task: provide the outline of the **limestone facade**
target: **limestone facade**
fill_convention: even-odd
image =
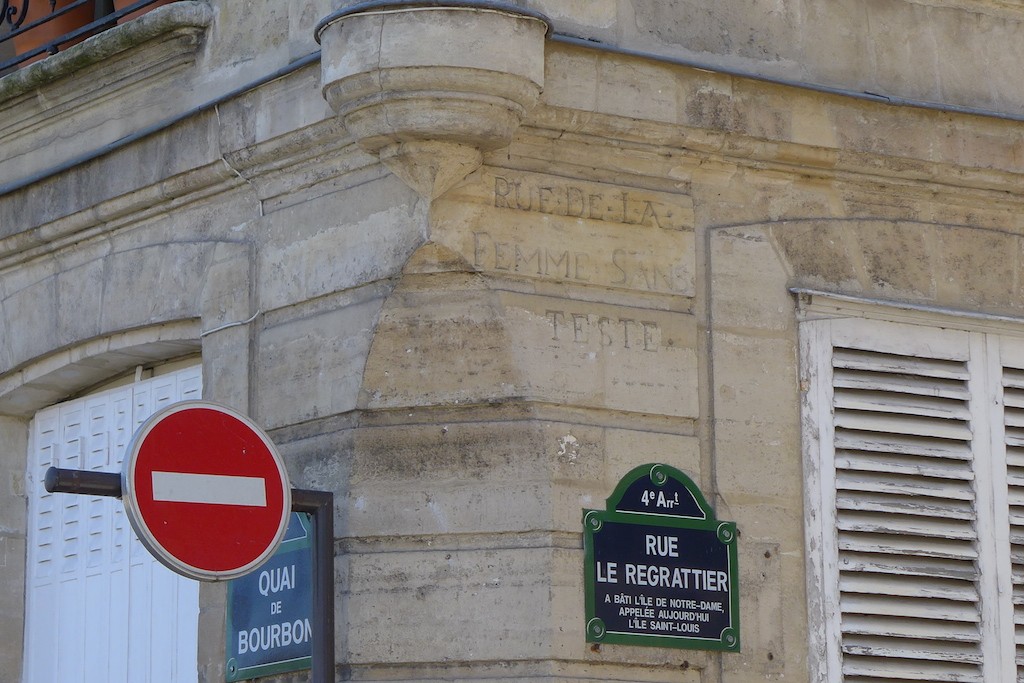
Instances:
[[[805,485],[816,466],[802,323],[818,317],[879,317],[939,328],[997,329],[1012,338],[1024,331],[1024,86],[1017,76],[1024,7],[994,0],[791,3],[600,0],[505,2],[241,2],[186,0],[169,5],[0,79],[0,584],[0,680],[21,681],[28,429],[34,412],[144,367],[185,357],[201,358],[205,398],[238,408],[264,427],[283,451],[295,485],[335,492],[336,680],[441,681],[839,681],[816,649],[828,620],[813,528],[819,498]],[[625,472],[655,461],[686,471],[721,517],[739,524],[742,647],[739,654],[591,644],[584,637],[582,509],[601,507]],[[224,680],[224,587],[201,587],[199,682]]]

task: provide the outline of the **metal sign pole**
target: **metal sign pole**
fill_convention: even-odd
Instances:
[[[316,637],[313,642],[311,683],[333,683],[335,663],[334,636],[334,566],[333,493],[325,491],[292,489],[292,511],[312,514],[314,527],[314,546],[313,627]],[[121,474],[115,473],[73,470],[50,467],[44,476],[44,489],[51,493],[68,493],[121,498]]]
[[[313,627],[317,637],[312,644],[312,683],[333,683],[335,663],[334,638],[334,566],[333,493],[324,491],[292,489],[292,511],[312,514],[314,529],[313,588],[312,594],[313,608]]]

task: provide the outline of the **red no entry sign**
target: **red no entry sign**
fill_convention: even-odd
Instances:
[[[202,580],[221,580],[235,578],[256,569],[273,554],[285,532],[291,509],[291,491],[286,469],[272,442],[257,426],[236,411],[208,402],[183,402],[157,412],[138,429],[126,455],[122,473],[122,498],[132,527],[144,545],[164,564],[180,574]]]

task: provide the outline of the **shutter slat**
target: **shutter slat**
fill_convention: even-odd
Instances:
[[[835,419],[836,428],[920,437],[924,437],[962,441],[969,441],[971,437],[970,429],[963,421],[936,419],[917,416],[902,416],[896,421],[891,415],[848,411],[836,412]]]
[[[980,650],[973,642],[952,642],[948,641],[938,644],[925,640],[920,641],[895,637],[856,637],[848,639],[844,644],[843,651],[848,654],[899,658],[916,660],[971,663],[980,664],[983,659]]]
[[[891,395],[895,399],[901,398],[907,400],[915,396],[945,399],[955,401],[967,401],[972,396],[963,383],[953,380],[921,379],[903,375],[886,375],[878,373],[868,373],[848,372],[838,368],[833,376],[833,385],[838,392],[872,391]]]
[[[974,512],[969,502],[958,505],[936,501],[932,497],[919,502],[893,496],[881,496],[865,493],[856,493],[848,494],[844,492],[837,495],[837,509],[845,511],[864,513],[883,513],[887,515],[903,515],[912,519],[904,520],[896,517],[875,523],[881,525],[874,528],[889,528],[894,532],[907,533],[908,526],[919,530],[923,534],[945,536],[952,538],[963,538],[963,531],[958,536],[947,524],[952,523],[962,527],[961,522],[974,519]],[[929,533],[922,524],[929,519],[948,520],[937,524],[928,524]],[[857,517],[862,525],[868,523],[865,515]],[[968,538],[974,538],[974,532],[968,527]],[[847,524],[857,524],[852,517]],[[890,523],[891,527],[883,526]],[[872,519],[878,519],[876,514]]]
[[[971,538],[966,541],[951,539],[947,537],[935,538],[915,538],[883,533],[875,534],[859,533],[841,533],[838,538],[840,555],[847,551],[880,553],[895,556],[905,555],[913,557],[938,558],[972,561],[977,559],[978,555]]]
[[[856,657],[844,660],[843,671],[846,683],[873,683],[877,681],[932,681],[944,683],[984,683],[978,666],[966,664],[957,665],[946,663],[924,666],[919,662],[911,660],[906,662],[885,658],[880,662],[868,661],[867,658]]]
[[[924,379],[904,374],[889,374],[873,372],[851,371],[844,368],[835,368],[833,375],[833,386],[839,390],[866,390],[913,396],[922,396],[963,401],[968,400],[970,395],[963,383],[957,380],[942,380],[935,378]]]
[[[835,392],[835,407],[839,409],[859,412],[910,415],[943,419],[966,420],[970,415],[963,401],[956,401],[937,398],[901,396],[890,393],[864,390],[853,391],[848,390]]]
[[[1002,378],[1003,386],[1008,389],[1024,389],[1024,370],[1004,366]]]
[[[968,376],[965,364],[959,361],[942,360],[855,350],[837,347],[833,350],[833,368],[858,370],[874,374],[884,374],[905,375],[922,378],[948,379],[966,381]]]
[[[953,440],[935,439],[907,434],[860,432],[853,430],[837,430],[835,436],[835,446],[837,450],[851,450],[908,455],[915,455],[964,461],[970,461],[972,457],[969,444],[962,440]]]
[[[876,473],[839,472],[837,479],[837,488],[846,491],[857,491],[869,493],[887,494],[891,497],[913,497],[917,496],[957,501],[974,501],[974,493],[969,484],[962,481],[952,481],[937,477],[915,476],[904,476]]]
[[[1007,436],[1007,447],[1006,460],[1008,466],[1018,468],[1024,468],[1024,434],[1022,437],[1020,447],[1016,447],[1017,445],[1011,443],[1009,435]]]
[[[976,605],[953,601],[930,599],[916,599],[890,595],[865,595],[851,593],[843,595],[842,613],[937,620],[948,622],[971,623],[981,622]]]
[[[981,635],[977,622],[941,622],[929,619],[912,619],[901,616],[889,617],[847,613],[842,616],[843,633],[862,637],[867,636],[900,639],[911,641],[936,641],[963,644],[976,644],[981,642]]]
[[[950,520],[942,520],[919,517],[900,516],[879,512],[862,511],[855,514],[840,514],[837,520],[837,528],[843,531],[904,535],[916,535],[938,539],[962,540],[972,541],[976,535],[970,523],[955,524]]]
[[[890,555],[875,553],[861,553],[850,549],[842,554],[840,569],[844,571],[853,571],[894,575],[903,575],[909,577],[929,577],[965,580],[975,580],[976,570],[973,561],[955,560],[940,558],[900,555],[897,560]]]
[[[890,453],[878,453],[844,450],[836,453],[835,465],[837,470],[848,470],[860,472],[872,472],[882,474],[913,475],[924,477],[965,482],[973,481],[974,477],[968,463],[962,461],[920,457],[922,456]]]
[[[845,593],[858,593],[862,594],[927,599],[931,598],[959,602],[975,602],[980,598],[973,579],[966,581],[956,581],[919,577],[896,577],[877,574],[863,574],[855,572],[843,572],[840,579],[840,589]]]

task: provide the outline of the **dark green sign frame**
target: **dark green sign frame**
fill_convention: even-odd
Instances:
[[[739,597],[736,524],[718,520],[691,478],[668,465],[651,463],[637,467],[626,474],[606,502],[606,510],[584,510],[586,642],[738,652],[740,648]]]

